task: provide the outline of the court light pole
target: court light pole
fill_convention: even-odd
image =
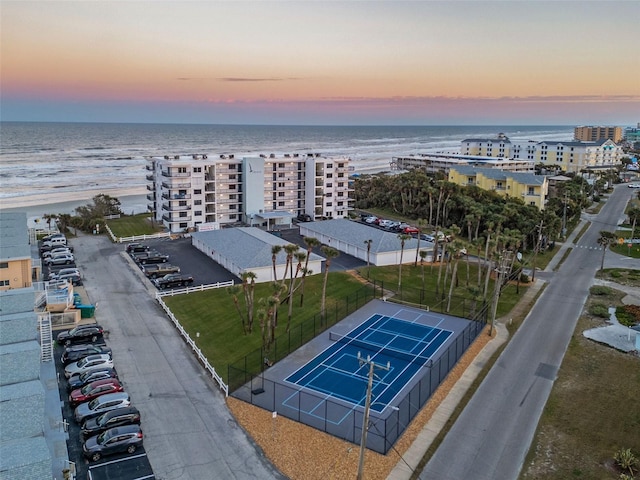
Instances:
[[[386,367],[381,365],[377,365],[372,361],[370,355],[365,358],[360,355],[358,351],[358,359],[360,366],[367,364],[369,367],[368,382],[366,395],[365,406],[360,446],[359,461],[357,476],[357,480],[363,480],[364,468],[364,461],[368,429],[372,390],[374,371],[376,367],[388,371],[390,368],[390,362],[387,363]]]

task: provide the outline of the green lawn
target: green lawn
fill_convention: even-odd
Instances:
[[[252,333],[248,335],[243,334],[241,321],[230,294],[225,289],[221,289],[163,298],[165,302],[223,379],[227,383],[228,371],[228,364],[236,362],[262,346],[260,324],[256,318]],[[357,293],[362,299],[364,285],[351,275],[341,272],[330,272],[327,288],[327,296],[326,309],[328,322],[333,323],[345,316],[343,308],[345,298],[350,297],[353,303]],[[314,275],[306,278],[304,305],[300,307],[300,295],[294,295],[291,329],[297,335],[303,334],[301,324],[316,318],[316,328],[320,328],[320,310],[323,275]],[[287,335],[286,328],[288,313],[288,306],[285,302],[280,305],[278,312],[278,322],[276,337]],[[258,298],[271,296],[271,284],[256,284],[255,296],[257,309]],[[307,340],[313,338],[313,325],[312,332]],[[273,351],[268,355],[275,358]]]
[[[259,353],[262,343],[260,327],[256,318],[251,335],[243,335],[241,322],[231,296],[225,289],[194,293],[163,298],[166,303],[226,383],[230,383],[228,366],[254,352],[248,360],[247,370],[258,372],[264,355],[276,362],[302,344],[310,340],[323,330],[319,316],[323,276],[315,275],[306,279],[304,306],[299,307],[299,294],[294,295],[293,311],[290,333],[286,332],[288,305],[284,301],[278,310],[277,345],[271,352]],[[365,303],[365,289],[372,290],[350,274],[343,272],[330,272],[327,290],[327,323],[334,324]],[[446,311],[447,298],[442,299],[442,287],[437,297],[435,293],[438,271],[437,267],[425,266],[425,290],[422,291],[422,268],[404,264],[403,269],[401,301],[413,304],[429,305],[432,310]],[[481,307],[481,298],[474,298],[466,283],[466,263],[464,259],[459,262],[459,284],[452,297],[450,314],[468,317]],[[397,290],[398,266],[385,267],[371,267],[371,277],[379,285],[383,281],[386,293],[393,301],[393,290]],[[526,291],[526,287],[520,286],[517,293],[515,284],[504,287],[496,316],[505,315]],[[256,300],[271,295],[271,284],[257,284],[255,295]],[[477,267],[470,265],[470,287],[477,286]],[[493,290],[493,278],[489,284],[489,292]],[[367,273],[365,268],[360,273],[365,279]],[[366,300],[371,298],[370,292]]]
[[[164,231],[164,225],[156,223],[152,226],[150,213],[143,213],[130,216],[123,216],[117,219],[107,220],[106,222],[116,238],[123,237],[127,237],[139,235],[148,235]]]

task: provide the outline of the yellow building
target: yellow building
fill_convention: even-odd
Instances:
[[[595,142],[609,139],[616,143],[619,143],[623,137],[622,127],[618,126],[578,126],[574,128],[574,136],[575,140],[586,142]]]
[[[29,242],[26,213],[20,212],[13,213],[5,212],[0,212],[0,230],[2,233],[2,237],[0,241],[0,291],[5,290],[32,287],[32,267],[31,248]]]
[[[519,198],[527,205],[535,206],[540,210],[544,209],[548,193],[548,182],[546,176],[523,172],[512,172],[486,168],[479,168],[467,166],[450,167],[448,181],[463,186],[469,186],[474,185],[485,190],[492,190],[504,197]]]
[[[594,169],[594,170],[613,167],[619,164],[621,159],[624,155],[622,147],[617,145],[611,140],[603,140],[596,142],[540,142],[536,144],[535,155],[535,163],[557,166],[561,171],[578,173],[584,170]]]

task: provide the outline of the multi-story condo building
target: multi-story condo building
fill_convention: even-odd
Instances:
[[[623,137],[622,127],[618,126],[578,126],[574,128],[574,137],[576,141],[591,142],[595,142],[609,139],[616,143],[619,143]]]
[[[148,209],[153,212],[155,220],[161,222],[172,232],[179,232],[205,224],[245,224],[258,225],[271,219],[286,218],[307,215],[313,219],[330,218],[344,218],[352,208],[353,199],[348,196],[353,189],[349,184],[350,161],[348,157],[328,158],[316,153],[298,154],[242,156],[237,158],[233,155],[199,155],[152,157],[147,165],[148,175]]]
[[[496,139],[466,139],[461,142],[461,155],[483,155],[489,157],[503,157],[513,161],[519,160],[535,162],[533,164],[541,164],[552,165],[566,172],[578,173],[584,170],[593,170],[613,167],[618,164],[624,153],[622,147],[609,139],[600,140],[595,142],[571,141],[545,141],[539,142],[531,141],[512,143],[504,134],[499,134]]]
[[[629,127],[625,128],[624,139],[628,144],[633,145],[640,142],[640,123],[638,123],[636,127]]]
[[[536,164],[555,165],[562,171],[569,172],[579,173],[583,171],[596,170],[611,168],[619,164],[624,154],[622,147],[617,145],[612,140],[602,140],[598,142],[549,142],[545,141],[537,143],[535,147],[534,159]]]
[[[450,182],[463,186],[475,185],[485,190],[491,190],[504,197],[513,197],[522,199],[525,204],[535,206],[539,209],[544,209],[548,193],[548,180],[546,176],[523,172],[511,172],[488,168],[480,168],[469,166],[458,166],[450,168],[448,178]]]
[[[442,172],[447,175],[450,168],[465,165],[496,169],[510,171],[517,171],[534,172],[534,163],[533,159],[529,160],[513,159],[502,157],[491,157],[475,155],[453,154],[419,154],[403,156],[392,157],[391,168],[405,170],[419,168],[428,173]]]
[[[508,137],[502,133],[499,133],[497,137],[493,139],[485,138],[471,138],[462,140],[461,144],[461,154],[466,155],[493,157],[502,157],[507,158],[511,157],[511,150],[512,144]]]

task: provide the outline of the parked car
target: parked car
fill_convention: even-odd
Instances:
[[[630,183],[628,186],[628,188],[634,188],[632,189],[639,188],[640,188],[640,184],[638,183]]]
[[[113,361],[110,354],[94,354],[83,358],[74,363],[69,364],[65,366],[64,373],[66,378],[70,378],[72,376],[86,371],[96,367],[109,367],[113,368]]]
[[[394,224],[394,221],[386,219],[380,219],[377,225],[383,228],[388,228]]]
[[[122,452],[126,452],[130,454],[134,453],[136,449],[142,446],[143,440],[143,435],[139,425],[129,425],[108,429],[99,435],[87,438],[82,447],[84,456],[93,461],[98,461],[104,456]]]
[[[47,258],[43,260],[46,265],[69,265],[75,263],[75,257],[70,252],[66,254],[60,254]]]
[[[300,222],[310,222],[313,220],[312,217],[308,214],[300,214],[297,216],[297,220]]]
[[[419,229],[413,226],[405,226],[402,231],[402,233],[407,234],[415,234],[419,233]]]
[[[75,389],[80,388],[91,382],[108,378],[118,378],[116,370],[111,367],[97,367],[76,375],[71,376],[68,380],[67,391],[70,392]]]
[[[92,436],[98,435],[108,429],[120,426],[140,424],[141,418],[140,413],[137,408],[130,406],[129,407],[119,408],[110,411],[93,418],[87,420],[82,424],[81,433],[85,439]]]
[[[75,407],[81,403],[90,401],[102,395],[119,392],[123,391],[123,387],[120,383],[118,379],[110,378],[108,379],[98,380],[90,383],[78,389],[72,390],[69,396],[69,402],[72,407]]]
[[[81,424],[86,420],[97,416],[103,413],[119,408],[128,407],[131,403],[129,394],[125,392],[120,392],[116,393],[112,393],[100,396],[86,403],[83,403],[77,406],[74,411],[74,418],[77,423]]]
[[[80,270],[76,267],[69,267],[67,268],[63,268],[56,271],[51,271],[49,274],[49,280],[54,280],[60,276],[63,275],[72,274],[76,273],[76,274],[80,275]]]
[[[178,273],[168,274],[160,278],[153,280],[154,285],[158,288],[162,289],[187,286],[193,284],[194,280],[192,276],[185,275]]]
[[[150,250],[150,246],[141,243],[135,242],[131,243],[126,246],[126,251],[129,253],[134,253],[145,252]]]
[[[58,247],[51,249],[52,250],[42,252],[42,255],[43,259],[44,259],[61,254],[70,254],[73,252],[73,248],[69,246],[65,246],[63,247]]]
[[[58,276],[53,280],[58,281],[64,281],[71,282],[73,286],[78,286],[82,285],[82,278],[80,274],[78,273],[69,273],[71,274],[66,274]]]
[[[95,354],[112,354],[112,350],[105,345],[83,344],[80,344],[66,347],[61,357],[61,362],[65,365],[79,360],[87,356]]]
[[[83,343],[96,343],[96,341],[103,338],[104,330],[100,325],[94,324],[85,324],[83,325],[79,325],[70,330],[60,332],[57,337],[58,344],[67,346],[72,344]]]
[[[64,234],[59,232],[57,233],[53,233],[45,236],[41,238],[41,240],[43,243],[53,239],[56,238],[66,238]]]
[[[181,271],[180,267],[176,266],[166,263],[162,263],[158,264],[152,264],[143,266],[142,269],[143,272],[148,278],[153,279],[159,278],[172,273],[180,273]]]
[[[366,223],[371,224],[375,223],[378,219],[377,217],[373,216],[369,216],[364,219],[364,220]]]
[[[169,261],[169,256],[164,254],[158,253],[155,253],[141,257],[137,260],[140,264],[144,265],[148,264],[165,263]]]

